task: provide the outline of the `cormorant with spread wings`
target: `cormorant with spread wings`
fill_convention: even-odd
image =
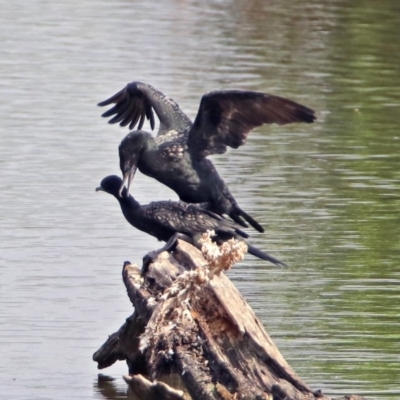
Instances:
[[[113,96],[98,105],[105,106],[115,103],[113,107],[101,115],[105,117],[114,116],[109,122],[138,129],[128,134],[122,141],[119,147],[120,166],[123,176],[123,182],[120,189],[121,195],[124,185],[129,189],[137,168],[144,174],[154,178],[176,192],[181,201],[189,203],[202,203],[202,206],[220,215],[227,214],[236,222],[245,227],[249,224],[262,233],[264,228],[240,207],[207,155],[225,153],[228,147],[237,148],[244,144],[249,133],[252,129],[261,125],[274,123],[281,125],[297,122],[312,123],[315,119],[314,111],[289,99],[260,92],[235,90],[213,91],[202,96],[196,118],[193,123],[174,101],[150,85],[140,82],[132,82]],[[141,130],[147,118],[153,131],[155,124],[153,109],[160,120],[158,135],[154,137],[149,133]]]

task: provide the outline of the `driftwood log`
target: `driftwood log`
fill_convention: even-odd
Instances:
[[[144,400],[182,399],[207,400],[223,399],[310,400],[316,399],[331,400],[319,391],[315,391],[303,382],[285,360],[246,301],[223,272],[243,257],[247,249],[245,243],[231,240],[219,248],[209,240],[209,235],[205,235],[202,251],[185,242],[179,241],[174,252],[151,253],[145,257],[142,270],[126,261],[122,273],[128,295],[134,307],[134,312],[116,333],[112,334],[93,356],[100,369],[106,368],[118,360],[126,360],[129,372],[124,378],[137,397]],[[160,381],[163,376],[174,373],[180,376],[185,392]],[[348,400],[360,400],[362,396],[353,395],[342,398]]]

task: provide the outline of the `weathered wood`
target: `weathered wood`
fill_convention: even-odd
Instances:
[[[123,279],[130,299],[136,310],[116,333],[112,335],[93,356],[99,368],[105,368],[117,360],[126,359],[131,377],[125,379],[139,397],[150,399],[156,393],[158,399],[179,398],[182,394],[164,384],[153,383],[136,374],[145,374],[154,382],[166,373],[178,372],[189,394],[194,400],[237,399],[300,400],[330,399],[318,391],[314,391],[300,379],[283,357],[244,298],[222,271],[228,268],[244,256],[246,249],[243,242],[229,241],[219,248],[205,236],[202,252],[187,243],[179,241],[175,251],[171,253],[164,252],[147,256],[143,270],[126,262],[123,268]]]
[[[152,382],[143,377],[141,374],[130,376],[132,375],[124,376],[125,380],[130,386],[134,388],[136,396],[143,399],[150,400],[185,400],[184,392],[180,390],[176,390],[172,388],[168,385],[162,382]]]

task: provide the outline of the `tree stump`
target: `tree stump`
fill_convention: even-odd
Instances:
[[[247,249],[245,243],[232,240],[219,247],[211,242],[209,234],[205,234],[202,251],[183,241],[179,241],[174,252],[151,253],[145,257],[142,269],[125,261],[122,273],[127,292],[135,310],[117,332],[112,334],[93,356],[100,369],[108,367],[118,360],[126,360],[129,372],[124,378],[140,399],[178,399],[211,400],[221,399],[298,400],[331,400],[319,391],[314,391],[304,383],[285,360],[246,301],[223,272],[243,257]],[[177,372],[185,386],[188,394],[159,381],[160,376]],[[361,396],[352,395],[342,398],[348,400],[361,400]]]

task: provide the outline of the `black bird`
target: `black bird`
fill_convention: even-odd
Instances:
[[[127,188],[123,188],[122,196],[120,196],[120,189],[122,182],[122,178],[112,175],[104,178],[96,191],[104,191],[114,196],[118,201],[121,207],[123,214],[128,222],[136,228],[153,236],[162,241],[168,242],[162,250],[169,250],[174,247],[178,238],[198,246],[198,240],[205,231],[210,230],[214,230],[215,234],[212,238],[218,245],[232,238],[243,240],[250,236],[241,230],[241,226],[216,214],[211,211],[203,209],[193,204],[182,204],[181,202],[167,201],[162,201],[152,202],[146,205],[140,205],[131,195],[127,193]],[[286,266],[282,262],[251,245],[246,242],[248,246],[248,252],[257,257],[277,265]]]
[[[175,102],[148,84],[137,82],[132,82],[119,92],[97,105],[105,106],[115,103],[117,104],[101,115],[107,117],[116,114],[108,123],[119,123],[132,129],[137,125],[138,130],[130,133],[123,139],[119,147],[120,167],[124,177],[121,192],[124,185],[129,189],[137,168],[144,174],[154,178],[169,187],[177,193],[181,201],[189,203],[204,203],[201,205],[220,215],[227,214],[236,222],[248,228],[246,221],[259,232],[265,231],[261,225],[239,207],[235,199],[207,156],[226,152],[227,146],[237,148],[245,143],[248,133],[255,127],[268,123],[276,123],[280,125],[296,122],[313,122],[315,118],[314,111],[306,107],[288,99],[259,92],[234,90],[209,92],[203,96],[194,123],[183,113]],[[156,138],[141,129],[146,118],[150,121],[151,129],[154,129],[154,109],[160,121],[160,127]]]

